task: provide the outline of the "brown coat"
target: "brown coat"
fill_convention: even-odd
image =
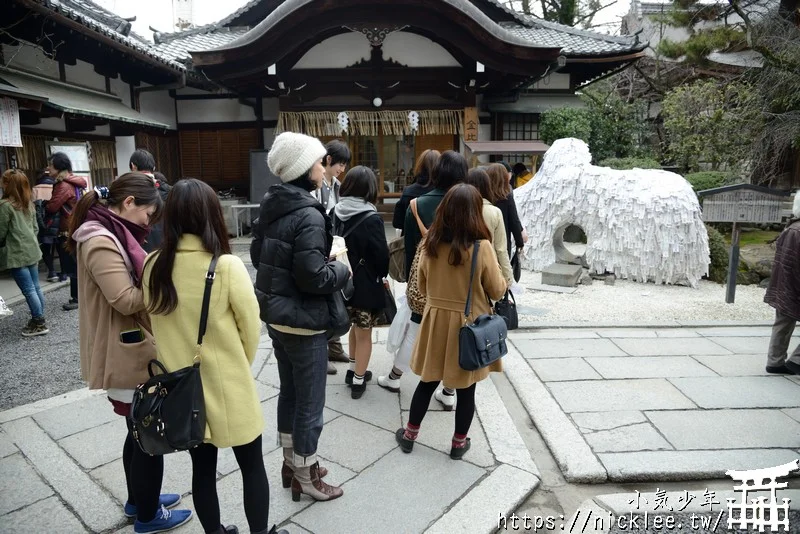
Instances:
[[[133,389],[148,378],[147,367],[149,360],[156,358],[156,350],[149,319],[145,311],[142,289],[133,285],[127,266],[115,243],[109,237],[97,236],[78,244],[77,256],[78,264],[78,286],[79,290],[81,375],[91,389]],[[120,332],[141,328],[145,341],[123,344],[120,340]]]
[[[458,362],[458,331],[464,324],[464,314],[471,267],[472,249],[466,253],[463,263],[457,267],[448,264],[449,244],[439,246],[437,257],[433,259],[423,252],[418,270],[420,290],[427,295],[427,302],[412,356],[411,368],[424,382],[441,381],[448,387],[462,389],[486,378],[490,372],[502,372],[502,363],[498,361],[488,367],[472,372],[461,369]],[[492,243],[481,239],[477,264],[472,287],[473,296],[470,322],[482,314],[489,313],[491,308],[484,294],[495,300],[503,296],[507,288]]]
[[[795,221],[787,227],[779,237],[776,244],[776,251],[770,283],[766,292],[764,301],[781,313],[800,321],[800,221]]]

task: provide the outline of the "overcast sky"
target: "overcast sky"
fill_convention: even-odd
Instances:
[[[193,19],[194,24],[198,26],[215,22],[223,18],[246,4],[248,0],[93,0],[99,4],[123,17],[137,16],[137,20],[133,23],[133,31],[146,38],[152,39],[151,26],[163,32],[169,32],[174,31],[173,6],[181,4],[186,5],[187,1],[192,3]],[[618,0],[614,5],[598,13],[595,19],[595,23],[606,23],[604,27],[597,29],[608,33],[619,34],[619,18],[628,11],[630,0]]]

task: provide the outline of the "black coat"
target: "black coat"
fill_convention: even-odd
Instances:
[[[385,300],[382,279],[388,275],[389,261],[388,245],[386,240],[384,223],[380,215],[375,213],[359,223],[364,214],[358,214],[345,221],[339,221],[334,214],[333,225],[337,235],[343,235],[352,228],[352,232],[345,237],[348,257],[353,273],[354,293],[352,298],[348,301],[348,305],[358,309],[371,310],[379,310],[384,308]]]
[[[514,257],[511,242],[511,236],[514,236],[515,245],[519,247],[523,246],[522,235],[522,225],[520,221],[512,192],[508,197],[495,203],[495,206],[499,208],[503,215],[503,219],[507,241],[507,248],[510,257]]]
[[[418,182],[404,188],[400,199],[395,205],[393,216],[392,226],[397,229],[404,229],[406,214],[408,208],[411,200],[419,197],[433,190],[433,186],[427,178],[423,178],[429,185],[422,185]]]
[[[162,243],[164,238],[163,221],[160,221],[151,226],[148,236],[143,246],[144,250],[149,253],[155,251]],[[167,198],[172,188],[169,184],[159,181],[157,188],[163,203],[166,204]]]
[[[252,264],[257,267],[255,290],[259,302],[261,318],[265,323],[320,331],[328,329],[331,325],[327,296],[343,288],[350,275],[345,264],[327,261],[332,245],[331,222],[320,203],[308,192],[291,184],[278,184],[270,187],[261,204],[258,223],[254,228],[250,252]]]

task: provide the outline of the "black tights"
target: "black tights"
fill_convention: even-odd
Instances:
[[[128,432],[123,449],[123,465],[125,472],[128,494],[128,502],[137,507],[137,520],[144,522],[150,521],[155,517],[158,507],[163,475],[163,456],[151,456],[143,451],[132,437],[132,429],[130,421],[126,418]]]
[[[467,388],[461,389],[457,389],[457,398],[455,422],[455,434],[467,435],[474,416],[475,408],[475,383]],[[439,385],[440,381],[428,382],[420,381],[413,395],[410,408],[409,419],[409,423],[416,426],[420,425],[427,412],[431,398]]]
[[[262,437],[260,436],[249,444],[233,447],[233,451],[241,471],[243,482],[243,496],[245,513],[251,532],[266,531],[268,525],[269,499],[269,487],[262,454]],[[218,533],[221,525],[219,504],[216,486],[217,473],[216,469],[218,448],[207,443],[190,450],[193,465],[192,492],[195,509],[205,533]]]

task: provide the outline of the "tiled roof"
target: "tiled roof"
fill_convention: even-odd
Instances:
[[[243,6],[226,17],[216,22],[180,32],[168,33],[158,33],[154,36],[154,40],[157,44],[177,39],[182,39],[189,36],[196,35],[208,34],[213,31],[222,29],[230,25],[234,20],[265,0],[251,0]]]
[[[592,55],[615,54],[643,50],[648,43],[639,43],[637,36],[613,36],[601,33],[583,30],[560,24],[543,20],[532,16],[526,16],[527,26],[511,23],[500,23],[501,26],[523,39],[544,47],[560,47],[566,55]]]
[[[173,60],[181,62],[187,62],[191,60],[190,51],[209,50],[223,46],[247,33],[249,28],[214,28],[208,28],[203,32],[198,32],[191,30],[182,35],[174,37],[167,41],[161,40],[157,45],[151,45],[158,53]]]
[[[127,35],[121,32],[125,20],[89,0],[35,0],[40,4],[53,11],[76,21],[88,28],[98,32],[138,52],[146,55],[176,70],[184,70],[185,66],[157,52],[150,43],[140,36],[132,32]]]

